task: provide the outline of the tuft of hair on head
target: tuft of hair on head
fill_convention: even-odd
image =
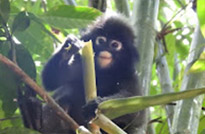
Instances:
[[[89,36],[89,34],[93,34],[92,35],[101,30],[104,31],[104,34],[108,34],[108,37],[116,36],[117,39],[120,39],[117,37],[124,37],[129,40],[132,41],[135,37],[133,29],[133,25],[130,23],[128,22],[132,22],[129,19],[122,14],[114,12],[105,12],[104,14],[100,16],[91,24],[87,27],[86,31],[82,34],[84,38],[85,35]]]
[[[133,28],[132,24],[128,23],[129,21],[130,23],[130,19],[123,15],[123,14],[115,12],[105,12],[104,14],[100,16],[90,25],[88,25],[88,29],[92,29],[91,30],[95,28],[101,28],[106,24],[104,23],[110,20],[116,21],[126,26],[131,28],[132,26]]]

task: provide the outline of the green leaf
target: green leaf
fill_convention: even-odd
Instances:
[[[22,45],[17,45],[16,48],[17,62],[20,68],[31,77],[31,78],[36,79],[36,71],[35,64],[32,58],[32,57],[27,49]]]
[[[48,58],[48,56],[49,58],[53,51],[53,41],[51,37],[45,32],[41,25],[38,24],[33,21],[31,21],[29,28],[28,28],[23,32],[17,32],[13,34],[17,37],[17,38],[25,47],[31,54],[31,55],[36,54],[40,56],[43,61],[47,61]]]
[[[12,32],[14,33],[16,31],[23,31],[29,27],[30,23],[30,19],[27,13],[28,12],[20,12],[14,19],[14,21],[12,27]]]
[[[205,129],[204,124],[205,126],[205,120],[204,116],[205,115],[201,116],[200,120],[201,119],[199,124],[198,133],[199,134],[205,134]]]
[[[184,0],[173,0],[173,1],[178,8],[180,8],[186,5],[186,1]]]
[[[15,103],[14,101],[15,97],[16,99],[17,94],[16,94],[19,83],[19,81],[16,76],[8,67],[4,65],[0,62],[0,100],[2,100],[2,111],[0,112],[4,112],[3,116],[6,117],[11,116],[15,111],[17,107],[16,101]]]
[[[19,11],[22,11],[22,9],[33,13],[36,14],[40,14],[45,10],[40,9],[42,8],[42,1],[40,0],[34,0],[36,1],[30,0],[25,0],[27,1],[23,0],[14,0],[16,1],[12,1],[11,4],[11,11],[13,7],[17,7],[15,8],[19,7],[17,8],[21,10]],[[52,1],[50,1],[46,3],[46,9],[47,7],[48,9],[47,4],[51,2]]]
[[[0,37],[1,37],[5,36],[5,32],[4,32],[3,28],[0,28]]]
[[[205,71],[205,52],[203,52],[200,56],[198,60],[193,64],[189,71],[190,72],[192,73],[203,72]]]
[[[12,115],[15,111],[17,107],[16,102],[14,102],[14,98],[16,98],[16,90],[18,86],[19,81],[17,79],[15,75],[4,65],[0,63],[0,118],[4,118]],[[6,56],[8,56],[9,50],[10,49],[9,44],[6,40],[5,42],[0,43],[0,53]],[[3,124],[2,122],[0,126],[3,126]]]
[[[0,42],[0,53],[3,54],[3,55],[8,57],[8,55],[10,48],[8,41],[2,41],[4,42]]]
[[[189,46],[187,45],[185,45],[181,42],[183,41],[177,40],[176,43],[176,48],[178,55],[179,53],[180,59],[180,60],[184,60],[188,55],[189,51]]]
[[[178,8],[182,7],[180,6],[182,5],[178,2],[180,1],[175,0],[173,1]]]
[[[32,13],[27,13],[29,14],[29,18],[40,26],[42,31],[43,31],[53,38],[56,42],[61,43],[61,42],[55,35],[54,36],[52,32],[48,30],[49,29],[45,27],[43,21],[34,14]]]
[[[198,72],[202,72],[205,71],[205,59],[203,60],[197,60],[192,67],[191,66],[190,72],[194,73]]]
[[[91,22],[96,19],[97,16],[101,15],[101,12],[93,8],[83,7],[78,7],[67,5],[60,5],[62,6],[57,6],[53,8],[46,13],[42,16],[41,17],[45,22],[55,27],[64,29],[67,28],[67,29],[74,28],[81,28],[85,27]]]
[[[183,26],[183,24],[179,21],[174,21],[174,23],[177,29],[178,28],[184,27]]]
[[[205,0],[197,0],[197,13],[200,25],[200,27],[203,37],[205,37]]]
[[[200,134],[205,134],[205,129],[203,129]]]
[[[169,134],[169,127],[166,120],[163,120],[162,123],[158,123],[156,127],[156,133],[159,134]]]
[[[11,8],[10,13],[11,14],[18,14],[21,10],[20,11],[19,7],[17,7],[13,5],[12,6],[13,2],[12,2],[10,6],[10,10]],[[12,15],[12,17],[13,17],[13,16]]]
[[[9,0],[0,0],[0,23],[7,23],[7,22],[9,18],[10,9],[10,5]]]
[[[16,113],[11,116],[7,117],[3,116],[5,114],[2,112],[5,112],[1,110],[1,104],[2,104],[0,99],[0,118],[2,119],[6,119],[2,121],[1,120],[0,131],[1,133],[3,129],[11,127],[22,127],[23,126],[23,122],[20,114],[21,113],[17,114]]]
[[[176,42],[175,36],[173,34],[169,34],[165,36],[165,39],[168,51],[168,55],[167,53],[166,56],[169,67],[171,73],[170,73],[171,75],[173,71],[174,61],[174,54],[176,50],[175,44]]]

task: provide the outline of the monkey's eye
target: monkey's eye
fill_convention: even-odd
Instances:
[[[118,51],[122,49],[122,43],[116,40],[113,40],[110,44],[110,48],[112,48],[114,50]]]
[[[106,37],[102,36],[98,36],[96,39],[96,43],[95,41],[96,45],[97,45],[105,43],[107,41]]]

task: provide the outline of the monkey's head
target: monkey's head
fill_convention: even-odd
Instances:
[[[138,58],[138,54],[136,49],[134,45],[134,33],[131,26],[128,24],[128,20],[122,16],[118,14],[113,15],[109,16],[104,15],[100,17],[90,26],[82,37],[82,41],[83,40],[87,41],[92,39],[95,56],[96,69],[103,71],[112,72],[125,71],[125,72],[129,71],[133,71],[134,67],[135,64]]]

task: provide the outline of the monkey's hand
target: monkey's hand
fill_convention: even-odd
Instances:
[[[97,107],[98,109],[98,105],[103,101],[102,98],[98,97],[97,98],[93,100],[88,102],[87,104],[83,106],[83,114],[86,120],[86,121],[90,121],[91,119],[95,117],[96,113],[95,114]]]
[[[60,50],[66,51],[66,52],[71,54],[75,54],[84,47],[84,42],[80,40],[76,37],[73,35],[68,35],[66,39],[64,44],[63,45],[62,49]]]

